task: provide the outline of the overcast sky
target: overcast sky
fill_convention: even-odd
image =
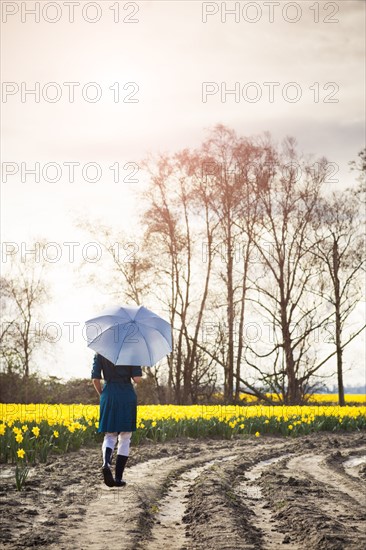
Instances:
[[[40,238],[60,244],[63,255],[60,261],[50,266],[53,299],[46,309],[47,322],[83,321],[107,299],[82,282],[82,277],[77,271],[77,258],[71,264],[65,242],[80,242],[79,250],[91,239],[75,227],[79,219],[100,220],[122,228],[131,229],[137,206],[133,193],[142,186],[141,172],[127,177],[147,154],[198,146],[211,126],[221,122],[248,137],[270,131],[277,141],[288,135],[296,136],[300,151],[315,157],[324,155],[339,168],[333,185],[343,187],[355,181],[347,165],[364,146],[365,56],[365,5],[364,1],[320,2],[208,2],[171,0],[142,2],[39,2],[39,12],[35,2],[2,2],[1,56],[2,70],[2,217],[1,234],[3,242],[15,242],[21,248]],[[64,332],[53,361],[38,359],[41,371],[68,377],[89,375],[92,356],[79,332],[72,345]],[[349,356],[348,366],[354,366],[353,381],[361,383],[363,379],[358,359],[364,341],[360,340]],[[29,171],[36,163],[40,166],[40,183]],[[74,181],[70,181],[70,163],[75,163]],[[118,183],[114,181],[117,165],[120,170]],[[224,13],[236,6],[236,14]]]

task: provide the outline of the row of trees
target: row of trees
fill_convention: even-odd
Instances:
[[[97,235],[112,256],[114,279],[110,283],[117,300],[148,304],[166,314],[173,327],[173,352],[168,360],[167,381],[176,403],[190,403],[211,395],[222,373],[225,402],[238,401],[241,392],[250,393],[270,403],[267,391],[277,394],[284,403],[299,404],[306,394],[316,387],[324,365],[336,354],[340,405],[344,404],[343,375],[343,350],[365,327],[348,324],[350,315],[362,298],[362,274],[364,270],[364,245],[363,241],[365,152],[353,166],[360,174],[355,188],[338,191],[332,190],[331,175],[334,167],[324,157],[315,162],[304,158],[297,152],[295,140],[288,137],[277,147],[268,135],[257,139],[242,138],[226,127],[218,125],[199,149],[151,158],[144,162],[144,168],[149,177],[149,185],[142,198],[143,213],[133,240],[139,253],[127,261],[116,255],[115,240],[126,242],[125,236],[116,234],[108,228],[98,227]],[[157,387],[164,379],[164,368],[154,370]]]
[[[15,372],[0,372],[0,403],[59,403],[72,404],[76,403],[91,404],[96,404],[100,401],[89,379],[74,379],[64,382],[57,377],[53,376],[46,377],[33,372],[26,377],[19,369]]]
[[[344,404],[343,376],[345,347],[363,331],[364,325],[351,326],[350,315],[361,301],[364,266],[364,191],[366,167],[365,150],[352,165],[357,174],[355,187],[340,191],[332,190],[331,172],[334,167],[323,158],[315,162],[298,154],[295,139],[287,138],[277,147],[268,135],[254,139],[239,137],[230,129],[218,124],[199,148],[147,159],[143,166],[149,182],[140,199],[142,213],[132,237],[134,254],[119,254],[114,244],[127,242],[126,237],[110,228],[84,222],[83,227],[110,253],[102,271],[99,265],[92,275],[94,285],[99,273],[103,273],[103,288],[110,288],[115,301],[143,303],[169,319],[173,328],[173,352],[168,359],[168,368],[163,364],[149,371],[158,396],[180,404],[212,399],[222,384],[226,403],[238,401],[241,392],[245,392],[271,403],[268,392],[274,392],[285,404],[299,404],[307,392],[316,388],[324,367],[332,357],[336,356],[340,405]],[[36,345],[44,345],[31,330],[36,308],[47,299],[47,290],[41,264],[32,265],[13,266],[13,276],[1,278],[1,307],[3,320],[0,337],[2,372],[17,373],[29,379],[30,367]]]
[[[58,377],[54,376],[46,376],[42,374],[34,372],[26,376],[19,371],[17,372],[0,372],[0,403],[19,403],[78,404],[78,403],[98,405],[100,400],[91,382],[90,378],[75,378],[65,381]],[[160,385],[158,388],[150,368],[146,368],[143,379],[135,387],[138,404],[146,405],[149,404],[167,404],[171,403],[171,393],[169,387]],[[215,396],[211,401],[216,403],[220,402],[220,396]]]

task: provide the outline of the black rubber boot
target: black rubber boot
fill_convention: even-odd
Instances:
[[[113,487],[114,485],[114,481],[113,476],[111,470],[111,461],[112,457],[113,449],[107,447],[105,450],[104,457],[104,461],[102,469],[102,471],[104,479],[104,483],[109,487]]]
[[[122,480],[124,469],[125,467],[129,456],[117,455],[116,461],[115,472],[115,481],[114,485],[118,487],[126,486],[126,482]]]

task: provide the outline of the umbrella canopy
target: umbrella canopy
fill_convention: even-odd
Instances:
[[[171,327],[169,323],[148,309],[143,306],[117,306],[104,311],[98,316],[85,322],[88,347],[95,351],[116,365],[147,366],[152,366],[172,351],[172,344]]]

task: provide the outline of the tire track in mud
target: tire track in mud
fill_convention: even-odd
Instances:
[[[201,481],[201,485],[204,489],[207,481],[211,482],[215,498],[218,490],[229,494],[229,502],[225,504],[225,509],[220,511],[220,507],[212,509],[214,523],[222,530],[220,521],[229,509],[226,504],[231,505],[234,495],[230,487],[230,481],[225,480],[225,464],[230,464],[237,459],[239,463],[243,462],[243,451],[246,441],[230,442],[215,441],[198,446],[188,446],[186,453],[150,460],[136,464],[126,470],[127,486],[122,488],[109,488],[102,484],[98,488],[98,497],[91,501],[86,511],[85,518],[62,535],[57,544],[49,545],[49,550],[69,550],[74,547],[83,550],[99,550],[110,544],[117,544],[120,550],[152,549],[164,547],[168,550],[188,548],[198,548],[195,542],[185,536],[189,526],[185,516],[187,509],[186,497],[196,480]],[[226,522],[229,527],[224,539],[214,533],[212,546],[204,544],[204,548],[230,549],[235,548],[254,548],[258,546],[242,546],[240,537],[232,538],[231,531],[237,527],[229,516]],[[272,453],[280,453],[286,444],[282,442],[272,442]],[[259,452],[255,441],[252,449],[249,442],[245,455]],[[206,533],[203,537],[210,538],[210,534]],[[248,462],[245,467],[250,466],[252,462]],[[251,526],[249,520],[245,524]],[[213,467],[217,469],[210,473]],[[202,478],[207,474],[208,479]]]
[[[223,460],[213,465],[197,477],[197,482],[189,491],[189,497],[185,519],[189,525],[191,536],[184,546],[176,547],[198,550],[236,550],[280,549],[286,536],[282,531],[277,532],[277,527],[273,519],[273,514],[269,508],[267,501],[263,502],[264,498],[256,481],[264,470],[284,458],[284,450],[294,451],[294,443],[290,441],[274,445],[272,440],[272,449],[264,449],[258,457],[258,448],[244,449],[244,454],[237,460]],[[294,544],[290,547],[294,550],[300,547]],[[258,460],[263,457],[267,460]]]
[[[267,499],[264,498],[260,483],[261,476],[273,465],[282,462],[284,463],[291,454],[287,453],[282,455],[258,462],[245,473],[245,480],[240,483],[236,491],[242,498],[246,500],[248,506],[253,510],[256,520],[255,519],[256,526],[260,529],[262,536],[261,547],[270,550],[277,550],[289,542],[288,537],[281,530],[280,526],[274,518],[274,513],[269,507]],[[300,547],[295,543],[291,543],[291,550],[296,550]]]
[[[296,457],[289,461],[287,466],[290,471],[297,472],[302,471],[308,476],[312,477],[318,482],[328,486],[332,489],[342,493],[348,496],[347,503],[351,505],[350,498],[358,506],[363,503],[365,506],[366,502],[365,491],[361,491],[360,484],[355,480],[331,468],[327,462],[327,457],[324,455],[316,455],[310,454]]]
[[[167,457],[149,460],[135,465],[126,470],[126,476],[127,486],[120,488],[108,488],[104,484],[100,486],[99,497],[91,502],[88,508],[83,522],[64,536],[57,546],[49,546],[50,550],[77,548],[81,550],[100,549],[105,548],[107,542],[118,544],[118,548],[124,549],[150,548],[150,534],[154,516],[159,507],[164,492],[176,475],[186,471],[182,475],[183,485],[173,497],[172,505],[176,504],[176,500],[180,500],[195,477],[195,469],[198,473],[207,467],[207,463],[212,460],[212,453],[201,455],[179,460],[175,457]],[[216,449],[215,460],[224,459],[230,453],[230,449]],[[174,536],[182,536],[182,528],[174,529]],[[159,550],[164,542],[159,535],[158,542]],[[147,546],[143,542],[149,539]],[[171,545],[165,547],[170,550]]]
[[[187,540],[185,526],[183,522],[183,517],[185,513],[187,502],[187,494],[191,486],[197,478],[209,468],[220,461],[220,457],[216,457],[215,459],[211,459],[203,464],[187,470],[180,475],[169,490],[167,495],[163,498],[159,504],[159,510],[154,521],[148,543],[149,550],[161,550],[162,546],[170,550],[180,550],[183,548],[187,548],[191,545]],[[236,459],[238,455],[222,456],[221,461],[227,461]]]
[[[260,439],[183,441],[154,447],[156,451],[135,450],[135,464],[126,469],[127,486],[123,488],[107,488],[102,482],[98,486],[98,496],[89,503],[84,517],[64,530],[55,544],[47,546],[47,550],[100,550],[111,546],[125,550],[279,550],[284,547],[290,550],[359,550],[366,545],[364,533],[366,525],[361,501],[363,478],[349,475],[346,464],[351,459],[349,468],[358,474],[362,466],[361,455],[365,441],[361,434],[347,435],[315,434],[306,438],[266,438]]]
[[[336,470],[329,460],[329,456],[315,454],[317,455],[305,455],[291,459],[288,464],[288,469],[293,472],[302,472],[308,479],[314,478],[318,486],[326,492],[327,496],[322,502],[322,510],[330,517],[330,525],[333,521],[334,530],[345,534],[344,548],[366,548],[366,484],[360,479],[354,479],[345,472],[343,460],[340,468]]]
[[[283,531],[288,530],[287,542],[295,549],[298,543],[301,548],[311,548],[315,550],[359,550],[366,547],[365,485],[361,478],[353,478],[346,473],[344,466],[347,458],[337,451],[322,446],[313,454],[304,451],[274,467],[272,472],[267,472],[262,480],[262,486],[273,510],[277,510],[274,516],[277,523]],[[358,457],[363,448],[355,447],[342,450]]]
[[[98,497],[89,504],[84,521],[66,534],[57,546],[51,547],[52,550],[58,548],[64,549],[77,548],[78,550],[101,549],[117,543],[119,548],[127,549],[131,547],[131,542],[138,531],[139,518],[141,513],[141,504],[152,498],[155,486],[163,482],[166,476],[174,467],[174,460],[170,457],[145,461],[130,468],[126,476],[127,486],[120,488],[109,488],[102,483],[99,488]]]

